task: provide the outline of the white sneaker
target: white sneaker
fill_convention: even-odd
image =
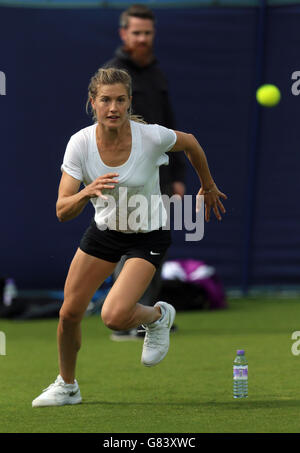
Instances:
[[[65,383],[62,377],[59,374],[56,381],[50,385],[50,386],[43,390],[42,394],[32,401],[32,407],[57,406],[72,404],[76,404],[81,403],[82,400],[79,387],[77,381],[73,384],[69,384]]]
[[[154,305],[160,307],[163,316],[158,320],[150,324],[144,326],[146,330],[141,361],[146,366],[154,366],[163,360],[167,353],[169,348],[169,344],[170,330],[174,321],[176,313],[175,308],[171,305],[165,302],[159,301]]]

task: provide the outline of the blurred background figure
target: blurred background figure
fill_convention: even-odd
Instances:
[[[154,53],[155,23],[155,17],[153,11],[144,5],[135,4],[131,6],[121,14],[119,34],[123,44],[116,49],[114,57],[102,66],[107,67],[114,67],[127,70],[132,79],[133,96],[132,113],[142,116],[147,123],[160,125],[176,130],[173,111],[169,97],[167,79],[160,68]],[[185,158],[183,153],[169,153],[169,165],[160,167],[160,181],[162,194],[183,196],[185,192],[184,178],[185,174]],[[151,306],[156,302],[160,291],[162,281],[160,268],[156,272],[151,283],[140,301],[141,304]],[[111,338],[118,341],[138,338],[144,335],[143,330],[137,329],[129,331],[117,331],[112,334]],[[116,280],[126,260],[126,256],[124,256],[117,267],[114,276]],[[176,331],[176,325],[171,329]]]

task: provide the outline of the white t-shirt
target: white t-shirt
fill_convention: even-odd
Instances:
[[[103,229],[107,228],[128,233],[137,232],[145,232],[155,230],[166,225],[167,221],[167,214],[162,201],[159,182],[159,165],[168,165],[169,158],[165,153],[171,149],[176,142],[177,136],[173,130],[154,124],[146,124],[130,121],[132,140],[131,152],[126,162],[120,166],[112,167],[106,165],[101,159],[96,142],[96,124],[82,129],[71,137],[67,146],[61,169],[76,179],[82,181],[84,185],[88,185],[100,176],[114,171],[120,175],[116,178],[119,182],[114,189],[105,189],[101,192],[109,199],[104,201],[101,197],[90,198],[95,210],[94,219],[98,228]]]

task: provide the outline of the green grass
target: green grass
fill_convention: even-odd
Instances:
[[[230,300],[228,310],[216,311],[179,312],[176,319],[179,330],[171,336],[171,348],[165,360],[155,368],[145,368],[140,363],[142,341],[118,343],[109,340],[110,332],[102,323],[98,316],[85,318],[82,325],[83,343],[78,359],[77,376],[83,398],[83,404],[75,406],[40,408],[31,408],[31,401],[57,377],[57,364],[56,333],[57,320],[17,321],[0,320],[0,330],[6,334],[7,347],[5,356],[0,356],[0,433],[225,433],[294,433],[300,431],[299,413],[300,407],[299,378],[300,356],[294,356],[291,351],[293,331],[300,330],[299,311],[299,301],[294,299],[274,300],[257,298],[249,300]],[[245,348],[249,364],[249,398],[244,400],[233,400],[232,395],[232,361],[238,348]]]

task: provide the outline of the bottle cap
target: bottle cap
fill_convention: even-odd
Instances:
[[[237,350],[237,355],[244,355],[245,353],[245,351],[243,350]]]

